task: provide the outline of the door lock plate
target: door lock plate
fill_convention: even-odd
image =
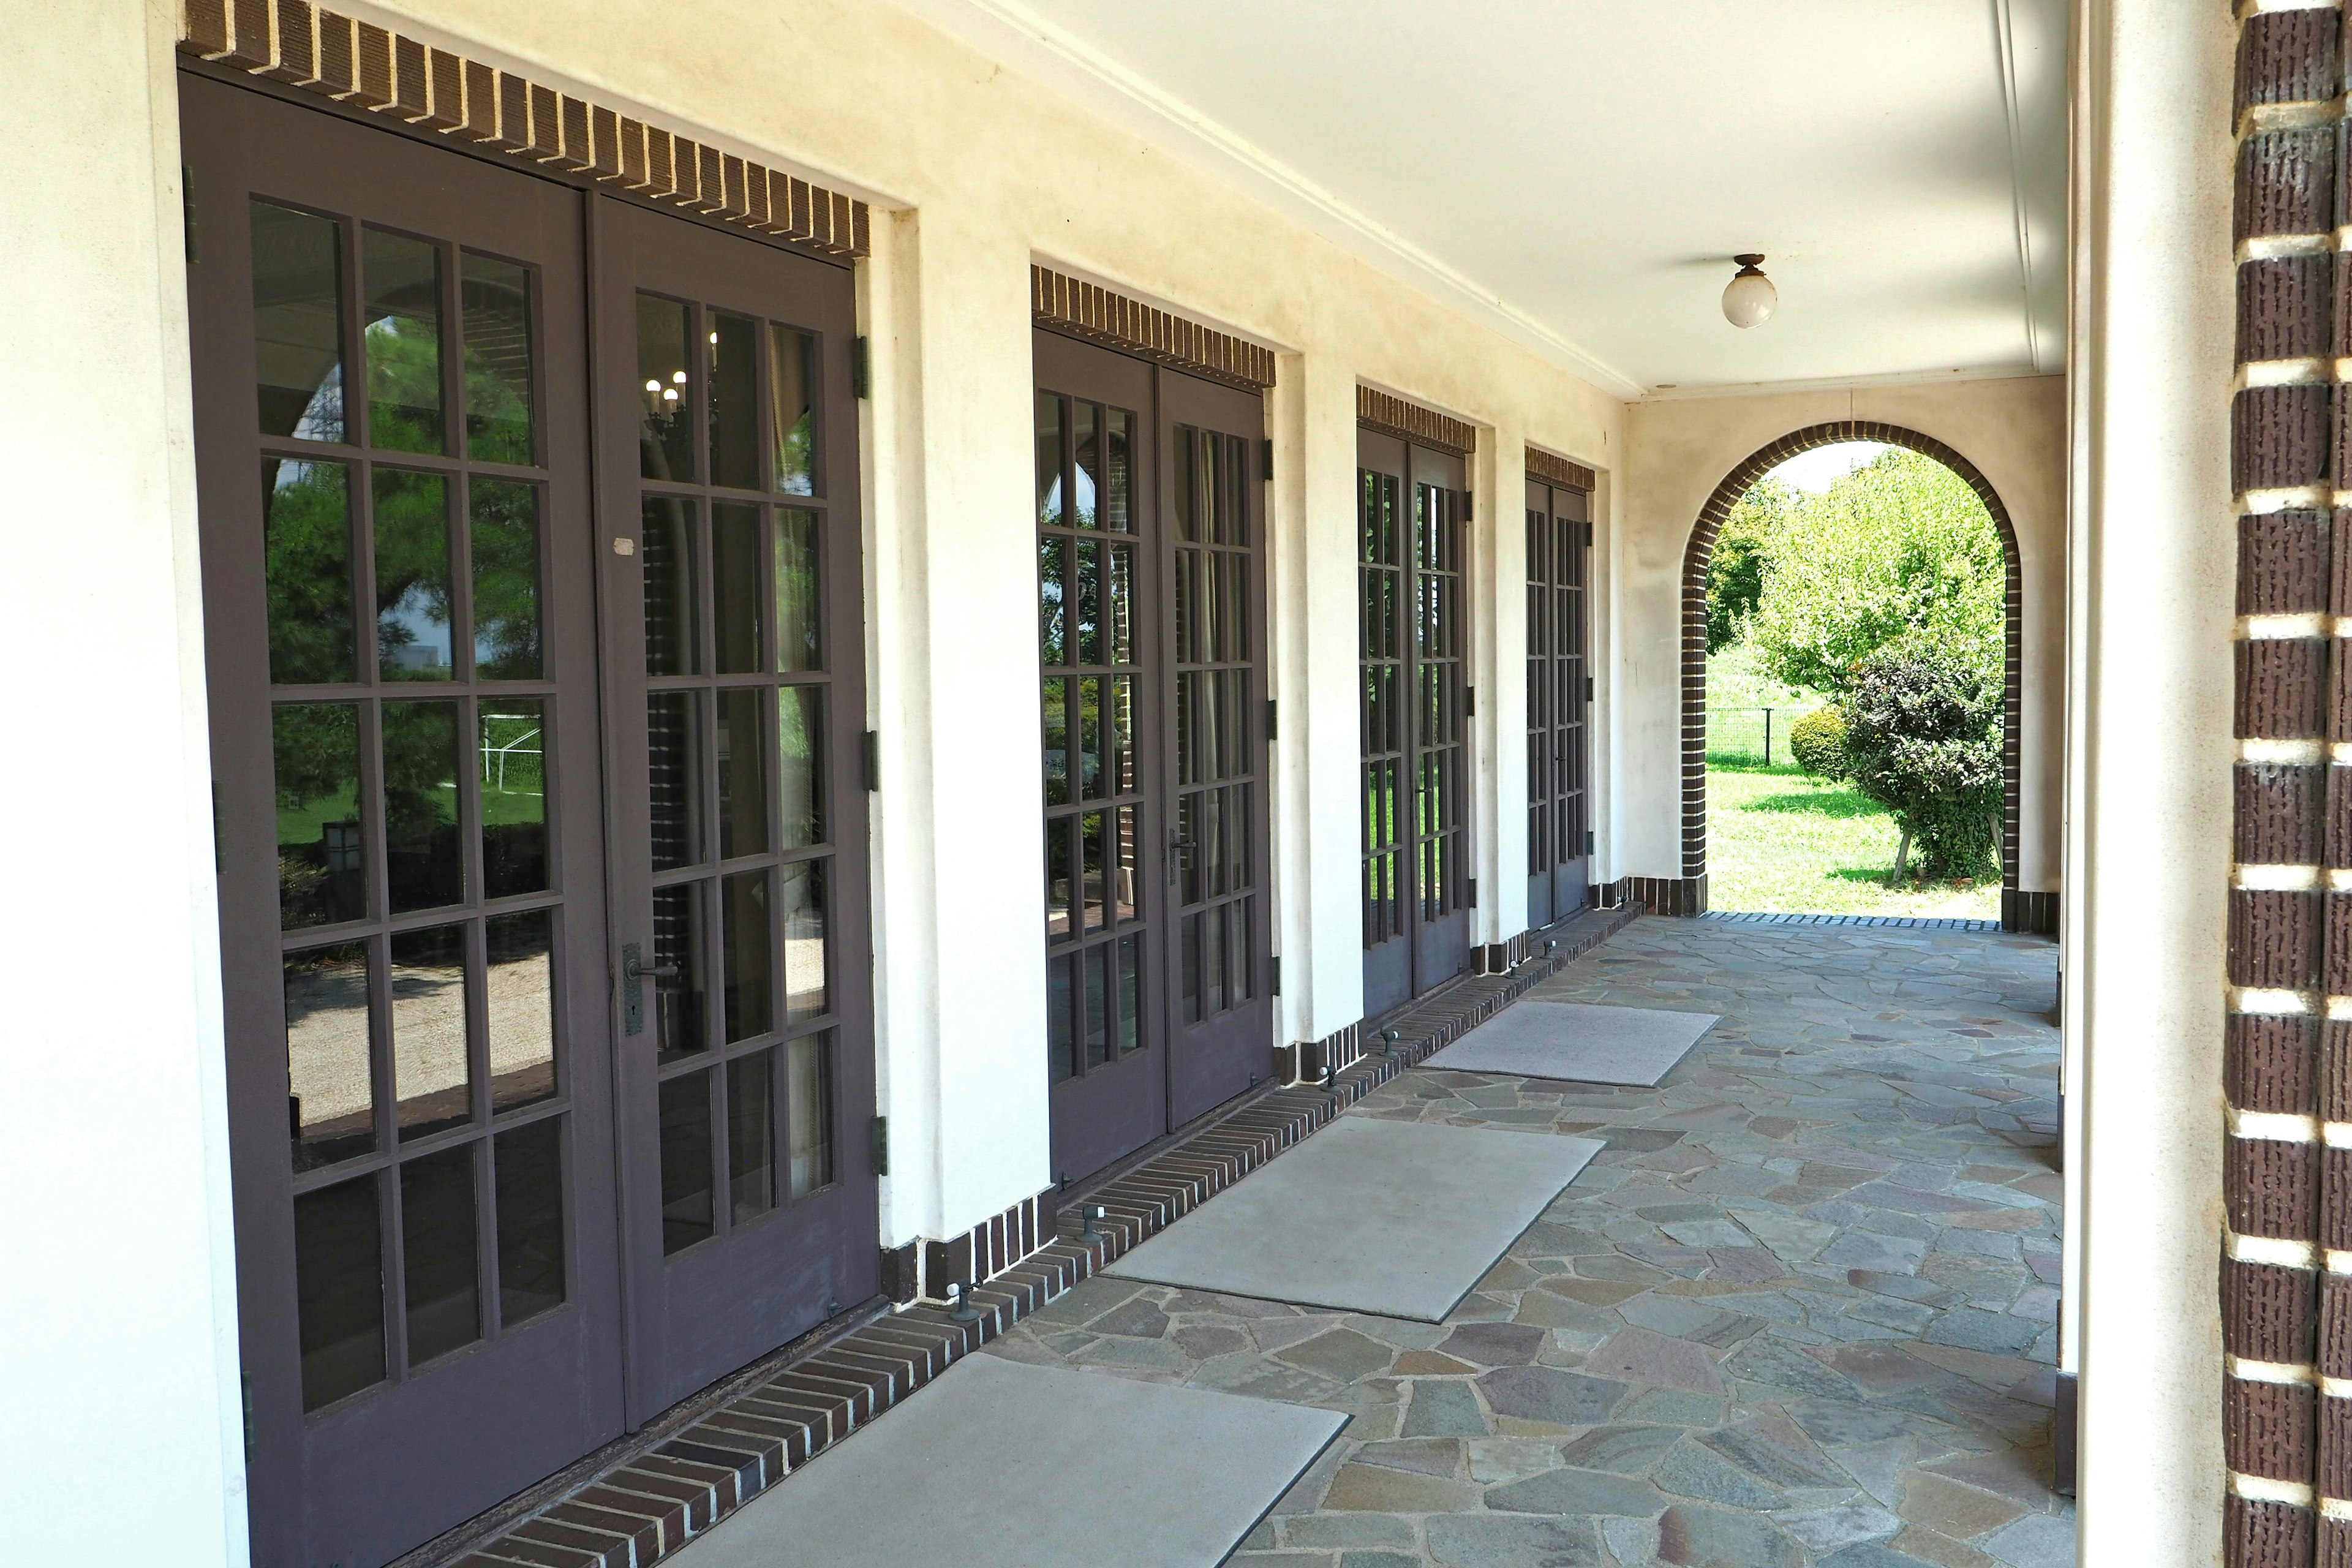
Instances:
[[[641,943],[626,943],[622,950],[622,974],[624,1030],[625,1036],[636,1036],[644,1032],[644,973]]]

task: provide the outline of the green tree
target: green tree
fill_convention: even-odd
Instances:
[[[1763,594],[1767,564],[1775,537],[1806,499],[1798,489],[1769,474],[1752,485],[1740,499],[1718,531],[1709,560],[1707,589],[1707,653],[1717,653],[1739,640]]]
[[[1902,877],[1911,845],[1918,844],[1927,878],[1940,880],[1987,873],[1996,866],[2001,802],[2003,720],[2000,684],[1952,649],[1915,637],[1870,655],[1853,677],[1844,704],[1846,768],[1855,785],[1895,815],[1901,835],[1892,878]]]
[[[1873,654],[1900,641],[1929,642],[1997,686],[2001,674],[2006,567],[1997,531],[1981,500],[1964,480],[1939,462],[1903,448],[1892,447],[1796,508],[1773,534],[1759,603],[1746,625],[1766,670],[1790,684],[1843,693]]]

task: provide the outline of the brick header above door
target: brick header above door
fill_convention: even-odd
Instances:
[[[1276,356],[1272,351],[1091,283],[1033,264],[1032,270],[1033,319],[1035,323],[1144,356],[1169,366],[1247,391],[1261,392],[1276,384]]]
[[[1360,427],[1466,458],[1474,453],[1475,442],[1475,427],[1465,422],[1361,384],[1358,385],[1358,420]]]
[[[868,254],[870,219],[866,204],[523,79],[299,0],[187,0],[182,14],[181,51],[532,162],[613,184],[620,188],[843,257]]]
[[[1562,487],[1590,491],[1595,488],[1595,473],[1593,469],[1529,445],[1525,449],[1525,470],[1529,479]]]

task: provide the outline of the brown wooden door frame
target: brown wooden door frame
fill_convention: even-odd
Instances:
[[[380,1562],[480,1510],[614,1435],[623,1426],[604,946],[601,745],[595,666],[581,195],[520,171],[495,168],[216,81],[183,74],[181,128],[198,251],[189,267],[195,436],[222,922],[226,1070],[242,1361],[252,1415],[248,1508],[254,1561],[268,1568]],[[365,738],[386,696],[459,700],[458,756],[468,756],[479,683],[376,680],[366,474],[376,467],[446,474],[453,489],[506,475],[540,486],[539,598],[545,679],[493,688],[549,704],[551,893],[485,901],[477,784],[458,789],[466,903],[390,917],[375,889],[365,920],[280,934],[272,699],[352,702]],[[489,470],[465,458],[379,451],[358,444],[257,439],[249,195],[334,219],[340,226],[343,416],[357,432],[363,358],[352,259],[363,221],[440,244],[445,324],[459,297],[448,268],[458,247],[526,265],[533,281],[535,466]],[[289,1078],[280,952],[360,934],[381,954],[390,933],[520,907],[553,908],[556,1099],[493,1116],[484,1066],[473,1070],[474,1123],[402,1145],[391,1133],[387,981],[370,978],[376,1152],[296,1177],[289,1153]],[[258,456],[348,463],[352,475],[352,681],[327,686],[271,686]],[[295,1263],[294,1196],[375,1169],[385,1352],[390,1378],[305,1414]],[[402,1364],[398,1159],[447,1143],[473,1147],[478,1341],[412,1371]],[[564,1302],[509,1330],[490,1310],[499,1274],[490,1131],[555,1122],[563,1194]],[[444,326],[444,417],[460,423],[465,406]],[[364,739],[360,820],[373,821],[375,745]],[[386,877],[382,829],[362,826],[373,879]],[[468,1052],[486,1064],[479,1000],[468,1001]],[[462,569],[452,584],[454,623],[471,597]],[[452,636],[457,674],[472,669],[465,637]],[[458,541],[469,538],[461,500],[448,513]]]
[[[1527,484],[1529,847],[1528,924],[1536,929],[1569,917],[1587,907],[1590,883],[1590,548],[1589,496],[1583,491],[1532,479]]]
[[[1465,459],[1370,429],[1359,428],[1360,674],[1363,746],[1364,1012],[1374,1018],[1465,972],[1469,966],[1473,817],[1470,787],[1471,510]],[[1438,545],[1433,560],[1424,558],[1426,541]]]
[[[862,773],[866,718],[863,584],[856,406],[852,395],[856,296],[849,269],[605,197],[592,205],[599,406],[600,552],[613,763],[609,770],[622,1220],[630,1331],[628,1412],[634,1425],[878,1290],[878,1189],[865,1135],[876,1107],[868,797]],[[693,740],[701,767],[717,770],[716,700],[728,691],[752,695],[764,759],[777,769],[782,692],[801,684],[822,687],[823,843],[789,847],[779,810],[780,773],[766,781],[766,848],[723,858],[717,773],[694,780],[705,850],[674,875],[652,866],[647,702],[656,689],[680,693],[700,717]],[[816,341],[818,495],[709,483],[710,360],[695,361],[721,317],[808,331]],[[700,465],[694,478],[665,486],[641,475],[637,300],[641,293],[685,305],[688,327],[688,441]],[[642,497],[673,495],[690,511],[698,674],[669,679],[646,673],[646,576],[654,554],[641,513]],[[653,911],[656,886],[674,889],[705,917],[699,942],[706,1049],[683,1060],[658,1065],[655,1053],[674,983],[649,973],[637,983],[643,1028],[629,1033],[628,976],[618,973],[631,947],[649,972],[666,962]],[[761,669],[717,675],[714,595],[723,580],[714,552],[719,506],[750,518],[761,548],[751,600],[761,629]],[[769,1025],[725,1044],[721,896],[732,887],[765,889]],[[830,1182],[799,1198],[790,1195],[786,1068],[793,1042],[830,1035]],[[683,1110],[697,1075],[703,1079],[710,1236],[666,1253],[664,1094]],[[816,514],[822,674],[779,674],[777,561],[788,514]],[[782,889],[806,863],[821,862],[825,889],[825,1011],[791,1021]],[[745,1104],[768,1107],[770,1207],[738,1218],[730,1199],[730,1096],[741,1073]],[[756,437],[763,477],[777,460],[766,333],[755,330]],[[772,1064],[764,1092],[756,1084],[760,1060]]]

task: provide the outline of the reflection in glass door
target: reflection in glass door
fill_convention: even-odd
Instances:
[[[872,1294],[878,1279],[872,1171],[862,1148],[850,1158],[843,1131],[871,1116],[873,1068],[866,902],[866,790],[857,775],[864,721],[854,413],[846,396],[852,299],[846,270],[631,207],[602,216],[605,330],[630,348],[613,370],[607,447],[614,763],[627,1226],[634,1255],[632,1409],[650,1414]]]
[[[262,1565],[383,1562],[592,1449],[620,1430],[593,635],[589,558],[581,201],[577,193],[207,80],[183,81],[183,121],[196,228],[210,238],[189,272],[244,1365],[251,1400],[252,1551]]]
[[[1528,638],[1527,653],[1529,884],[1528,921],[1532,929],[1545,926],[1585,909],[1589,897],[1588,754],[1585,724],[1589,698],[1586,574],[1590,542],[1586,492],[1529,480],[1527,503]]]

